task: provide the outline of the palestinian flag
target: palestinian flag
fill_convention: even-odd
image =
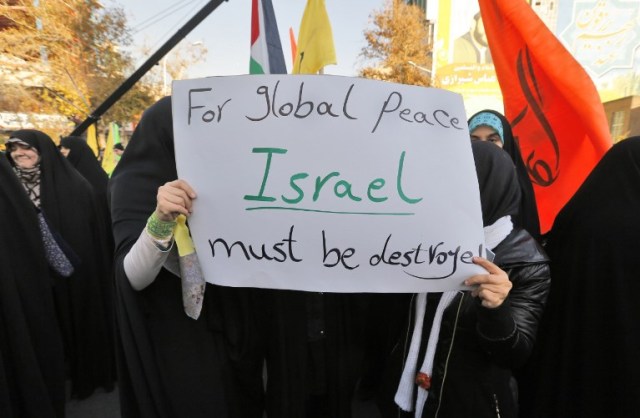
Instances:
[[[251,41],[250,74],[286,74],[287,72],[283,53],[273,7],[271,0],[252,0]]]

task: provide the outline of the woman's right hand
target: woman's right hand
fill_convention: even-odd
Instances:
[[[159,187],[157,195],[157,204],[155,212],[159,220],[167,222],[174,221],[181,213],[188,217],[192,211],[192,201],[196,198],[196,194],[189,184],[183,180],[177,180],[166,183]]]

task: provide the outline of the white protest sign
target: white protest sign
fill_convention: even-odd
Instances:
[[[471,262],[473,255],[484,255],[484,241],[478,188],[462,97],[448,91],[355,78],[320,75],[249,75],[174,81],[172,98],[176,161],[179,177],[187,181],[198,194],[189,224],[206,280],[219,285],[335,292],[417,292],[459,289],[467,276],[485,271]]]

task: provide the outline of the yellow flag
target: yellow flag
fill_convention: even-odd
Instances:
[[[92,150],[95,156],[98,157],[99,155],[99,149],[96,128],[95,124],[91,124],[87,129],[87,143]]]
[[[116,164],[115,155],[113,151],[114,143],[114,125],[113,122],[110,126],[108,133],[102,161],[102,167],[105,172],[110,175],[114,169]]]
[[[337,64],[332,31],[328,16],[326,10],[324,0],[307,0],[307,2],[301,23],[298,39],[297,52],[293,70],[293,74],[315,74],[325,66],[331,64]]]
[[[178,252],[180,257],[188,255],[195,252],[195,248],[187,226],[186,225],[186,216],[181,214],[176,218],[177,223],[176,228],[174,234],[176,244],[178,248]]]

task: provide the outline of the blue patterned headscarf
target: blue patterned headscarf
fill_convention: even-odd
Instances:
[[[469,133],[473,132],[477,127],[482,126],[487,126],[495,130],[499,135],[502,142],[504,142],[503,126],[501,120],[497,116],[492,113],[486,112],[480,112],[473,117],[469,122]]]

